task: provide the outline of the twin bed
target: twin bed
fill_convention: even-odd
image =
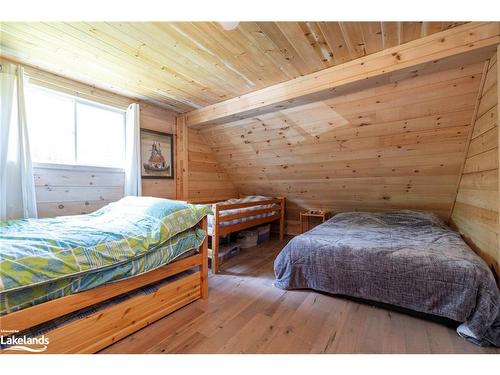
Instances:
[[[28,350],[52,353],[93,353],[199,298],[208,298],[208,234],[212,236],[212,270],[218,272],[218,237],[232,232],[275,221],[279,222],[281,240],[284,234],[284,199],[256,196],[217,204],[212,207],[149,197],[127,197],[88,215],[32,220],[15,220],[0,223],[0,326],[3,336],[47,337],[51,344],[30,346]],[[275,261],[276,286],[285,289],[308,288],[323,292],[345,295],[380,302],[451,319],[460,323],[457,332],[475,344],[500,346],[500,293],[492,273],[483,260],[473,253],[456,232],[449,229],[435,215],[410,211],[384,213],[341,213],[312,230],[294,238],[285,246]],[[17,345],[2,345],[2,352],[27,349]]]
[[[210,210],[208,206],[187,204],[183,202],[147,197],[126,197],[91,214],[44,219],[14,220],[0,223],[0,325],[3,337],[46,337],[50,343],[26,347],[26,345],[9,345],[2,347],[2,351],[43,351],[47,353],[90,353],[95,352],[199,298],[208,298],[207,223],[206,217]]]

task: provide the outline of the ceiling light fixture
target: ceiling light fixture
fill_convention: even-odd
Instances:
[[[239,23],[240,22],[236,21],[234,22],[219,22],[219,23],[224,30],[229,31],[236,29],[238,27]]]

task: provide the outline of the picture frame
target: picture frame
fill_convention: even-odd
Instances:
[[[146,129],[140,129],[140,145],[141,167],[141,177],[144,179],[173,179],[175,166],[174,161],[174,139],[173,134]]]

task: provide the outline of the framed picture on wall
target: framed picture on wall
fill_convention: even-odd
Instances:
[[[142,178],[161,178],[170,179],[174,178],[174,169],[173,136],[172,134],[143,129],[141,129],[140,136],[141,160],[141,174]]]

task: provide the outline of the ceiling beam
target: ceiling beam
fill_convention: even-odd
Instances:
[[[458,55],[470,56],[471,54],[493,48],[500,43],[500,22],[471,22],[454,28],[425,37],[342,64],[328,68],[281,83],[199,109],[191,111],[186,114],[186,122],[188,127],[194,127],[206,124],[224,123],[279,110],[318,100],[323,97],[341,94],[354,87],[358,89],[370,84],[373,80],[395,72],[425,66],[429,64],[436,65],[443,60],[452,58]]]

